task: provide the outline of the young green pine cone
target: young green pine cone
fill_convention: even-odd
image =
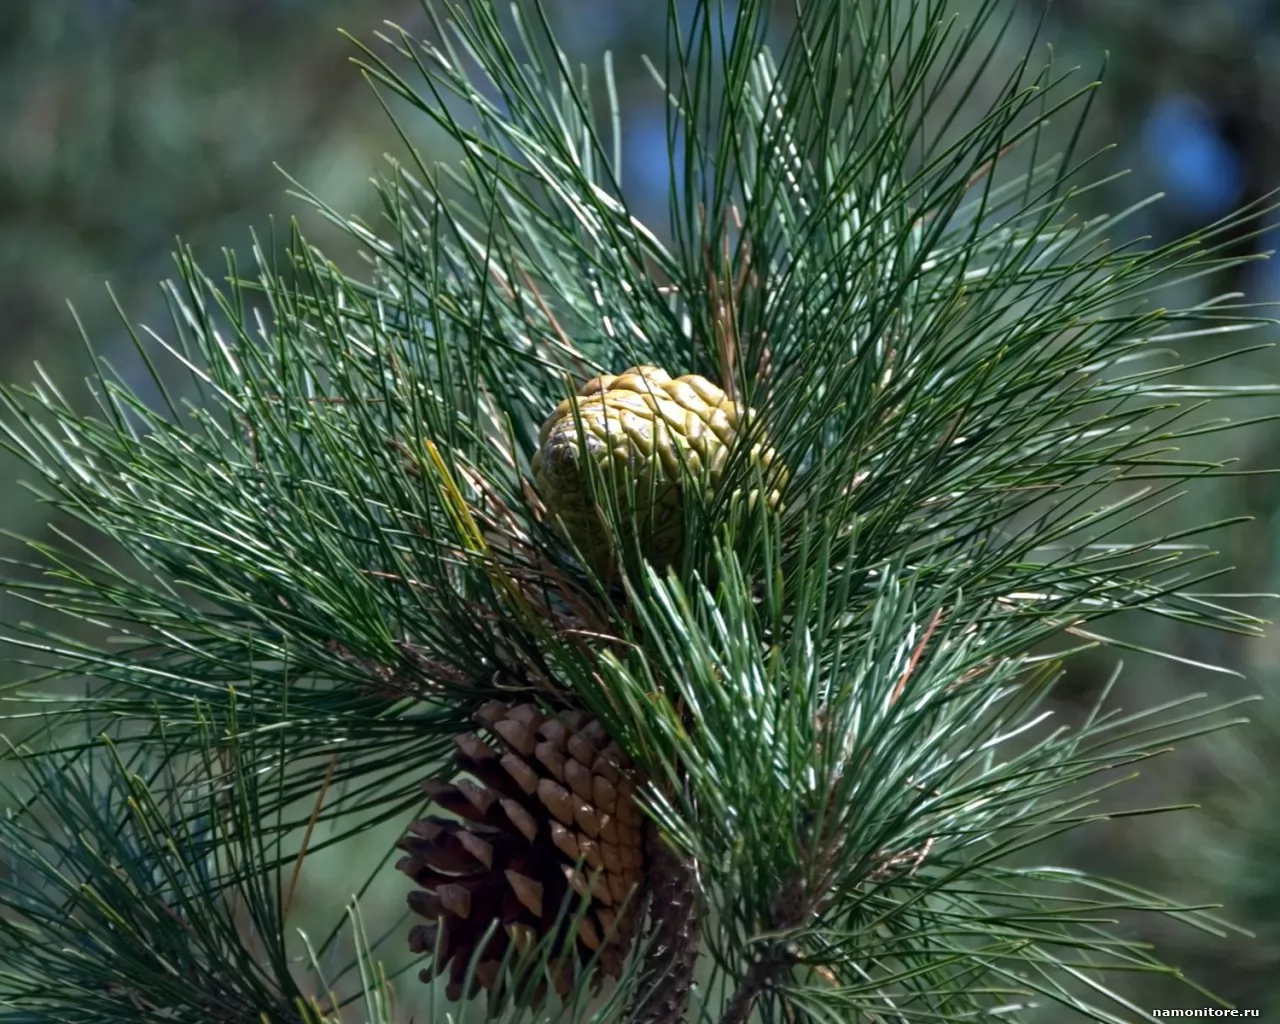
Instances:
[[[643,554],[658,567],[677,563],[683,550],[682,461],[693,479],[704,482],[708,496],[714,496],[745,410],[720,388],[696,374],[674,378],[656,366],[634,366],[617,375],[602,375],[583,384],[574,399],[563,401],[542,426],[533,465],[534,480],[552,516],[595,569],[610,577],[616,558],[604,511],[591,498],[589,473],[580,463],[584,448],[616,491],[623,530],[635,529]],[[751,454],[765,470],[774,462],[774,450],[756,443]],[[781,495],[772,489],[767,500],[775,508]],[[574,406],[585,436],[579,435]]]

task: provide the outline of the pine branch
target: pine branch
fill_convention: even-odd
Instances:
[[[669,3],[666,58],[649,62],[669,141],[670,223],[648,226],[629,208],[619,163],[630,142],[608,61],[603,106],[561,49],[541,4],[428,3],[425,40],[394,27],[356,58],[407,145],[377,184],[384,216],[371,226],[306,198],[365,250],[362,273],[339,270],[294,227],[217,281],[182,252],[167,292],[172,324],[132,336],[161,398],[152,406],[95,354],[95,416],[82,416],[48,379],[0,390],[0,442],[30,468],[49,507],[113,546],[110,554],[71,536],[36,545],[7,587],[68,621],[68,635],[18,623],[9,641],[30,674],[3,694],[38,707],[11,758],[26,774],[3,829],[17,874],[0,882],[0,1000],[30,1021],[180,1017],[328,1021],[355,999],[379,1022],[392,1014],[382,960],[409,946],[433,1004],[484,992],[490,1020],[649,1021],[1022,1018],[1051,1002],[1097,1022],[1141,1018],[1110,976],[1170,970],[1109,923],[1121,909],[1221,931],[1217,918],[1131,886],[1058,868],[1018,868],[1017,855],[1066,832],[1160,809],[1118,803],[1115,780],[1173,746],[1238,723],[1233,704],[1119,710],[1110,683],[1085,722],[1056,726],[1045,700],[1067,659],[1087,648],[1143,649],[1104,624],[1137,610],[1187,625],[1257,635],[1263,622],[1206,585],[1219,575],[1206,535],[1234,523],[1176,519],[1179,491],[1235,473],[1226,457],[1187,458],[1176,449],[1229,428],[1203,405],[1272,391],[1183,384],[1183,375],[1245,351],[1234,336],[1272,323],[1227,295],[1180,308],[1178,289],[1239,265],[1232,246],[1267,208],[1260,205],[1164,247],[1125,241],[1134,210],[1083,220],[1096,159],[1076,152],[1094,84],[1004,53],[1014,5],[982,0],[953,19],[945,2],[804,4],[780,47],[764,1]],[[294,882],[308,857],[394,820],[418,922],[370,945],[356,909],[300,956],[284,941]],[[405,110],[424,115],[452,145],[438,163],[426,160]],[[361,893],[392,868],[389,849],[350,880]],[[158,359],[187,369],[183,391],[168,390]],[[256,947],[227,908],[245,905]]]

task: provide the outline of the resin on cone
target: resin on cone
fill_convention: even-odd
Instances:
[[[497,985],[508,948],[553,935],[565,901],[572,895],[588,900],[585,914],[566,913],[560,927],[577,929],[575,935],[554,934],[555,943],[569,942],[567,953],[552,964],[555,987],[563,995],[594,956],[605,975],[619,978],[642,904],[645,862],[642,816],[634,802],[629,762],[596,720],[580,710],[551,716],[531,704],[509,705],[496,701],[486,704],[477,716],[489,738],[470,732],[455,738],[455,763],[462,777],[426,780],[422,786],[437,807],[455,817],[430,815],[413,823],[399,846],[406,854],[396,866],[421,887],[408,895],[411,909],[428,920],[410,930],[410,946],[415,953],[440,953],[432,966],[420,973],[424,982],[447,973],[447,996],[454,1000]],[[464,992],[465,977],[475,954],[479,953],[471,992]],[[486,933],[495,920],[499,924],[485,944]]]
[[[615,489],[623,530],[633,530],[645,557],[663,568],[678,562],[683,549],[684,527],[682,500],[687,480],[703,483],[708,496],[714,496],[745,411],[720,388],[697,374],[674,378],[655,366],[634,366],[617,375],[602,375],[585,383],[574,398],[563,401],[543,424],[532,466],[535,483],[551,515],[594,568],[609,577],[616,562],[607,517],[591,496],[590,472],[582,464],[584,450]],[[751,455],[766,471],[775,460],[772,449],[755,443]],[[777,507],[779,492],[770,491],[769,505]]]

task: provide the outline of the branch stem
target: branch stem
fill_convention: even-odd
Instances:
[[[651,899],[650,906],[650,926],[653,945],[645,964],[630,1018],[634,1024],[679,1024],[684,1018],[701,940],[700,920],[701,900],[693,864],[670,847],[650,823],[647,840]]]
[[[756,961],[740,981],[729,1003],[720,1019],[720,1024],[745,1024],[749,1018],[756,998],[768,985],[779,971],[786,966],[786,958],[775,954],[763,956]]]

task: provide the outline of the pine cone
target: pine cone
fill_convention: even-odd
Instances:
[[[584,446],[604,474],[616,470],[615,486],[624,526],[633,514],[641,549],[652,563],[663,567],[677,562],[683,549],[682,460],[695,478],[703,476],[709,496],[714,495],[743,415],[743,408],[703,376],[687,375],[674,379],[655,366],[634,366],[617,375],[602,375],[583,384],[575,398],[563,401],[542,426],[532,465],[534,480],[553,518],[558,516],[565,531],[596,569],[611,576],[614,555],[606,518],[590,499],[588,474],[579,464]],[[751,454],[766,469],[774,462],[774,450],[757,443]],[[634,489],[635,508],[627,508],[628,481]],[[774,489],[767,500],[776,507],[780,493]],[[574,405],[586,437],[580,440]]]
[[[449,969],[448,999],[461,999],[468,965],[493,921],[500,922],[481,954],[472,991],[495,989],[508,946],[549,936],[571,891],[591,901],[565,956],[553,964],[555,987],[562,996],[571,988],[577,973],[597,953],[604,974],[619,978],[641,907],[645,865],[641,815],[633,800],[634,787],[628,761],[597,720],[580,711],[550,717],[531,704],[512,706],[493,700],[476,715],[501,748],[496,749],[474,732],[456,736],[455,763],[465,777],[424,780],[423,787],[435,804],[461,821],[430,815],[413,823],[399,846],[407,855],[396,866],[423,887],[409,894],[410,908],[433,923],[416,925],[410,932],[410,948],[417,953],[432,953],[441,939],[439,960],[419,975],[425,982]],[[573,927],[575,904],[564,927]],[[559,949],[567,935],[553,936]]]

